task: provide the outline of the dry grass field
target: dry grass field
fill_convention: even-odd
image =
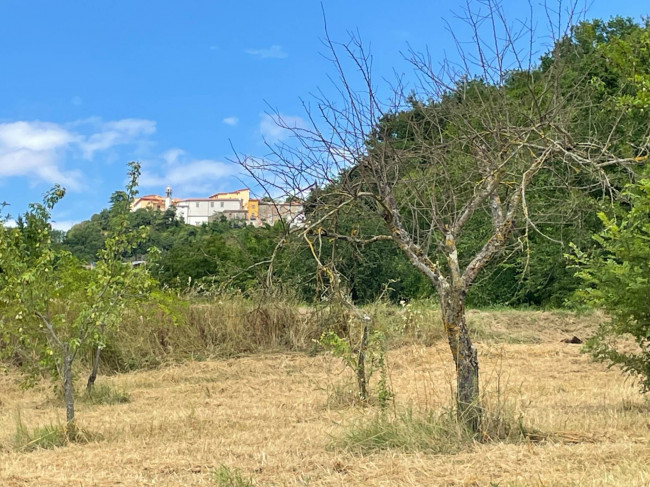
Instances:
[[[507,412],[540,435],[527,441],[475,443],[449,454],[393,449],[367,452],[343,448],[336,440],[351,428],[380,414],[376,407],[365,408],[346,402],[345,385],[352,377],[339,360],[324,353],[313,357],[300,353],[264,353],[229,359],[184,363],[97,379],[131,395],[131,403],[112,405],[77,405],[80,426],[103,437],[99,441],[24,452],[12,447],[18,413],[29,428],[61,422],[65,412],[52,399],[51,387],[47,384],[22,392],[13,373],[0,377],[0,486],[221,486],[214,473],[220,468],[239,473],[252,486],[277,486],[408,485],[419,486],[650,486],[650,404],[621,374],[580,354],[579,346],[559,342],[572,334],[584,337],[591,318],[540,312],[473,312],[471,317],[481,330],[478,343],[486,404],[507,404]],[[453,372],[446,345],[441,340],[429,347],[412,343],[388,352],[390,380],[396,403],[385,414],[390,417],[410,408],[415,417],[450,406]]]

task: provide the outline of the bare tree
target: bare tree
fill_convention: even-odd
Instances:
[[[462,20],[472,29],[471,50],[458,39],[459,62],[446,61],[435,67],[428,54],[411,53],[409,59],[419,82],[409,90],[399,82],[391,89],[392,99],[384,103],[371,76],[371,58],[356,37],[341,45],[326,40],[337,75],[338,98],[318,96],[314,107],[304,104],[311,124],[308,128],[292,126],[277,116],[278,123],[294,135],[291,141],[274,147],[266,158],[242,158],[238,161],[269,191],[305,196],[315,187],[320,188],[304,225],[291,229],[309,241],[324,235],[362,246],[380,240],[392,240],[435,287],[439,296],[443,322],[457,373],[457,404],[459,417],[472,431],[480,432],[479,375],[478,357],[465,318],[466,294],[479,273],[511,244],[516,234],[520,245],[531,231],[538,231],[543,209],[533,206],[532,188],[543,178],[545,192],[568,188],[581,188],[608,187],[607,167],[634,163],[640,158],[620,158],[612,150],[618,146],[616,118],[607,126],[577,120],[591,112],[588,80],[571,87],[563,83],[566,61],[558,49],[559,40],[569,35],[576,8],[547,15],[552,21],[552,50],[539,66],[535,66],[533,21],[510,25],[496,2],[489,0],[468,7]],[[352,207],[380,216],[385,231],[367,235],[337,231],[338,216]],[[643,157],[645,148],[635,148],[637,155]]]

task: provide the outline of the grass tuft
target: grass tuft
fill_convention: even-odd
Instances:
[[[19,413],[16,415],[16,425],[13,440],[13,446],[15,450],[23,452],[28,452],[40,449],[52,449],[66,446],[72,443],[87,443],[93,441],[97,441],[102,439],[101,435],[78,428],[60,424],[56,425],[52,424],[38,427],[30,431],[28,427],[23,423]]]
[[[247,478],[243,477],[239,469],[232,469],[222,464],[214,473],[214,478],[215,482],[218,487],[253,487],[253,481],[251,477]]]
[[[359,396],[358,388],[357,385],[351,382],[346,381],[336,384],[328,385],[326,389],[327,394],[327,398],[325,406],[328,409],[344,409],[352,407],[365,405]]]
[[[121,390],[117,390],[106,384],[94,385],[91,390],[84,392],[80,399],[84,403],[92,405],[109,405],[129,403],[131,400],[130,395],[126,392]]]
[[[439,454],[451,454],[458,453],[471,439],[465,430],[459,426],[451,412],[445,411],[438,414],[431,413],[425,416],[420,417],[416,415],[410,409],[391,417],[381,414],[376,415],[370,419],[354,425],[337,441],[336,445],[357,453],[368,453],[384,450],[395,449],[410,453],[417,451],[423,451]]]
[[[480,432],[476,434],[468,430],[458,419],[455,408],[444,408],[437,412],[430,412],[425,415],[415,415],[411,409],[389,416],[383,413],[375,415],[370,419],[354,425],[340,438],[335,441],[335,445],[359,453],[368,453],[385,450],[394,449],[409,453],[420,451],[436,454],[455,454],[470,448],[478,442],[504,442],[515,443],[525,441],[540,441],[547,438],[544,434],[525,427],[521,416],[505,414],[503,408],[496,412],[484,411]]]

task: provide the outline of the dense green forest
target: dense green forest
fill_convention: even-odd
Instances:
[[[605,168],[610,186],[607,192],[581,175],[576,175],[569,186],[558,186],[555,173],[548,171],[537,178],[529,193],[540,223],[535,229],[517,227],[512,242],[500,260],[493,262],[469,291],[468,303],[477,306],[505,305],[563,307],[579,283],[566,259],[570,243],[587,252],[595,243],[591,237],[603,227],[596,215],[600,211],[610,214],[618,203],[611,189],[620,190],[642,170],[643,165]],[[616,17],[608,22],[596,20],[574,26],[572,35],[561,40],[552,52],[542,57],[537,73],[544,72],[553,57],[563,57],[569,66],[561,76],[567,92],[575,91],[572,134],[605,133],[616,117],[614,140],[625,140],[613,149],[632,157],[647,142],[650,93],[650,25]],[[162,284],[171,288],[203,290],[226,289],[254,292],[266,283],[267,262],[284,230],[281,226],[256,228],[224,220],[197,227],[187,225],[176,219],[173,211],[138,210],[129,216],[129,225],[134,229],[143,227],[149,230],[145,241],[123,258],[139,259],[153,246],[161,251],[150,270]],[[380,241],[364,246],[337,241],[336,265],[353,299],[359,303],[370,302],[382,295],[393,300],[433,296],[433,288],[391,241]],[[303,301],[319,300],[319,286],[313,261],[303,240],[289,241],[280,251],[273,266],[275,283],[293,292]],[[59,236],[60,245],[84,262],[93,262],[103,245],[112,209],[108,208]],[[412,142],[408,129],[413,120],[426,121],[428,107],[437,104],[435,100],[413,100],[411,108],[385,117],[382,123],[391,128],[393,137],[408,147]],[[382,219],[358,206],[339,215],[339,230],[348,233],[368,234],[382,227]],[[459,244],[464,248],[473,249],[485,238],[484,221],[477,217],[472,223],[471,236]],[[317,204],[335,185],[313,190],[306,204],[307,217],[318,210]],[[516,73],[509,78],[508,96],[526,98]],[[335,244],[332,240],[322,239],[323,252]],[[114,193],[110,205],[120,201],[122,194]]]

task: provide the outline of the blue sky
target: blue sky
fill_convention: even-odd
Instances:
[[[320,2],[305,0],[249,1],[93,0],[32,1],[0,0],[0,201],[11,203],[7,210],[13,215],[23,212],[30,201],[39,201],[51,184],[60,183],[69,191],[52,215],[58,228],[66,229],[106,207],[111,193],[124,185],[127,161],[138,160],[143,164],[140,194],[162,193],[169,183],[176,197],[205,196],[215,192],[236,189],[248,183],[232,162],[232,147],[242,154],[265,155],[264,140],[280,140],[287,135],[278,129],[266,113],[276,110],[292,123],[303,124],[304,114],[301,103],[319,89],[329,90],[328,75],[334,75],[331,63],[325,58],[323,16]],[[372,53],[377,76],[410,73],[402,54],[411,46],[418,51],[428,48],[435,62],[455,52],[447,24],[459,38],[467,38],[464,25],[454,16],[466,2],[448,1],[323,0],[331,39],[344,42],[349,31],[357,31]],[[650,8],[644,0],[610,1],[594,0],[587,14],[587,18],[621,15],[637,18],[650,14]],[[526,1],[505,0],[504,9],[512,19],[528,14]]]

